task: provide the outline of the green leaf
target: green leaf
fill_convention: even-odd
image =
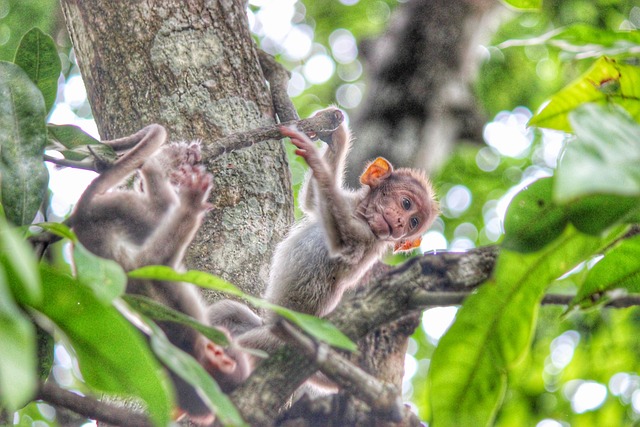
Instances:
[[[21,68],[12,63],[0,62],[0,153],[0,187],[1,201],[8,219],[17,226],[32,223],[46,192],[48,181],[48,173],[42,159],[46,142],[45,113],[44,101],[41,93]]]
[[[505,236],[503,242],[503,248],[521,252],[532,252],[540,249],[558,237],[568,224],[566,209],[553,202],[552,197],[553,178],[542,178],[526,187],[513,198],[507,210],[504,224]]]
[[[503,0],[504,3],[515,8],[523,10],[536,10],[542,8],[542,0]]]
[[[0,404],[11,413],[21,407],[34,397],[37,386],[37,364],[35,327],[18,307],[10,291],[4,271],[0,267],[0,341],[3,345],[0,345]]]
[[[623,107],[636,121],[640,121],[640,67],[620,63],[613,59],[606,57],[602,57],[596,61],[586,73],[553,96],[547,105],[529,121],[528,125],[569,131],[573,130],[568,119],[568,114],[582,104],[593,102],[603,104],[611,102]]]
[[[179,323],[191,327],[201,333],[206,337],[216,343],[223,346],[228,346],[229,342],[227,335],[215,328],[204,325],[195,319],[183,313],[170,308],[150,298],[144,296],[131,294],[123,296],[124,301],[138,312],[156,321],[169,321]]]
[[[74,243],[78,241],[77,237],[73,231],[66,225],[62,223],[48,222],[33,224],[41,228],[62,238],[68,239]]]
[[[244,293],[238,288],[232,284],[219,277],[203,272],[191,270],[181,273],[174,270],[171,267],[158,265],[159,266],[146,266],[132,271],[128,273],[129,278],[160,280],[166,281],[185,282],[192,283],[201,287],[227,293],[239,297],[243,297]]]
[[[29,305],[41,303],[42,297],[41,281],[37,266],[38,262],[31,248],[17,233],[14,229],[8,226],[4,219],[0,218],[0,265],[4,268],[13,296],[20,304]]]
[[[85,132],[79,127],[72,125],[58,125],[48,124],[47,127],[49,140],[50,140],[49,148],[58,150],[68,160],[80,161],[92,155],[91,150],[102,158],[108,160],[115,160],[117,156],[114,150],[107,145],[102,143]],[[60,149],[61,146],[67,149]]]
[[[608,194],[635,197],[640,196],[640,142],[640,126],[635,122],[619,107],[609,108],[588,103],[575,110],[570,116],[572,126],[575,130],[576,139],[568,144],[558,164],[554,189],[554,200],[558,203],[564,203],[586,195]]]
[[[225,426],[246,426],[246,424],[229,398],[221,389],[208,372],[195,359],[172,344],[160,328],[152,322],[146,322],[153,332],[150,337],[152,350],[164,364],[181,378],[198,390],[200,396],[207,405],[215,414],[217,419]]]
[[[33,28],[22,37],[19,46],[15,54],[14,63],[22,68],[36,85],[42,93],[45,103],[45,108],[47,112],[51,110],[57,95],[58,81],[61,71],[61,62],[53,39],[37,28]]]
[[[63,146],[67,148],[72,149],[89,145],[103,146],[115,155],[114,151],[109,147],[85,132],[80,127],[73,125],[63,125],[47,124],[47,129],[49,133],[49,137]]]
[[[350,351],[354,351],[358,348],[350,339],[328,321],[305,314],[295,312],[243,293],[239,288],[221,278],[202,272],[191,270],[183,273],[179,273],[167,266],[147,266],[128,273],[129,277],[134,278],[160,280],[192,283],[198,286],[230,294],[246,300],[258,307],[266,308],[272,310],[301,328],[308,333],[326,342],[330,345]]]
[[[579,305],[583,307],[589,307],[594,305],[594,301],[600,299],[592,297],[599,297],[607,291],[615,289],[623,289],[635,293],[640,292],[640,236],[636,236],[629,239],[625,239],[618,245],[606,254],[589,272],[584,282],[573,301],[571,305]]]
[[[604,240],[579,233],[570,227],[561,237],[541,251],[527,255],[503,250],[496,265],[495,278],[482,286],[465,301],[449,331],[442,338],[434,353],[429,370],[429,382],[431,391],[432,426],[490,426],[506,390],[507,375],[528,352],[534,329],[539,303],[549,283],[592,255],[616,236],[610,236]]]
[[[114,299],[124,293],[127,285],[127,276],[122,267],[115,261],[96,256],[79,243],[74,243],[73,255],[77,271],[77,277],[79,281],[93,290],[97,298],[106,304],[110,304]]]
[[[264,300],[247,295],[243,297],[255,306],[268,309],[276,313],[302,329],[316,338],[325,342],[334,347],[340,348],[352,352],[357,351],[357,345],[332,324],[326,320],[318,317],[303,313],[296,312],[283,307],[272,304]]]
[[[94,292],[72,278],[56,271],[45,265],[41,265],[43,281],[44,299],[42,304],[34,307],[54,322],[75,352],[83,378],[92,389],[114,394],[138,396],[146,402],[149,413],[156,425],[163,426],[168,424],[170,417],[172,397],[171,387],[161,367],[151,352],[144,338],[114,307],[105,305],[95,297]]]
[[[581,59],[599,57],[606,55],[628,55],[630,51],[640,47],[640,33],[636,31],[613,31],[580,23],[559,29],[555,29],[543,35],[532,38],[520,40],[509,40],[502,43],[497,47],[504,48],[518,46],[549,45],[562,50],[569,59]]]

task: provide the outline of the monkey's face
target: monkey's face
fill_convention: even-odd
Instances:
[[[422,186],[406,179],[393,180],[387,184],[371,190],[369,203],[366,208],[364,217],[374,235],[380,240],[396,242],[402,240],[418,237],[426,231],[435,218],[433,214],[432,200]]]

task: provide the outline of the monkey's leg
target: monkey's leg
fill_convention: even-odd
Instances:
[[[168,211],[162,222],[145,242],[136,259],[136,264],[140,266],[158,264],[176,267],[180,264],[187,246],[193,238],[201,222],[202,216],[211,206],[206,202],[213,183],[212,176],[205,171],[204,167],[199,166],[183,165],[178,191],[179,203],[177,207]]]
[[[107,142],[116,146],[133,146],[133,148],[108,168],[96,179],[92,183],[89,190],[97,194],[104,193],[118,184],[138,168],[155,153],[158,149],[166,140],[167,134],[165,128],[159,125],[155,124],[148,126],[131,136]]]

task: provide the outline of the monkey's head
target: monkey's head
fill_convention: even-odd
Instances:
[[[416,170],[403,168],[394,171],[392,166],[386,159],[379,157],[367,166],[360,179],[361,183],[369,187],[370,191],[359,207],[358,211],[363,217],[378,240],[393,242],[395,251],[409,250],[419,246],[421,242],[421,235],[426,231],[436,218],[439,213],[439,208],[434,196],[433,188],[424,174]]]

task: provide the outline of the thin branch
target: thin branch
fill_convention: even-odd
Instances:
[[[82,416],[93,419],[113,425],[149,427],[153,426],[149,419],[144,415],[125,408],[106,403],[87,396],[81,396],[58,386],[50,382],[41,384],[37,394],[36,399],[44,401],[56,406],[64,407]]]
[[[299,116],[287,92],[290,74],[283,66],[276,61],[274,57],[259,49],[257,53],[261,68],[266,79],[269,83],[273,106],[280,122],[299,121]]]
[[[204,158],[213,159],[235,150],[251,146],[262,141],[277,139],[281,139],[280,127],[284,125],[295,125],[300,130],[308,134],[320,134],[329,133],[335,130],[343,120],[342,115],[337,115],[330,111],[326,111],[322,113],[307,119],[288,121],[281,124],[277,124],[263,127],[244,132],[235,133],[202,147],[202,153]]]
[[[438,292],[428,292],[415,299],[415,303],[427,307],[461,305],[464,301],[473,291],[462,291],[452,292],[440,291]],[[636,306],[640,306],[640,295],[624,295],[626,296],[613,297],[602,305],[605,307],[616,308],[626,308]],[[548,294],[543,297],[541,305],[570,305],[574,299],[576,295],[566,294]]]
[[[315,341],[301,332],[285,321],[281,321],[275,331],[278,336],[301,350],[309,359],[315,363],[322,372],[339,385],[341,389],[364,401],[379,418],[396,422],[402,420],[405,409],[402,399],[394,385],[387,384],[370,375],[346,359],[339,353],[325,343]]]

